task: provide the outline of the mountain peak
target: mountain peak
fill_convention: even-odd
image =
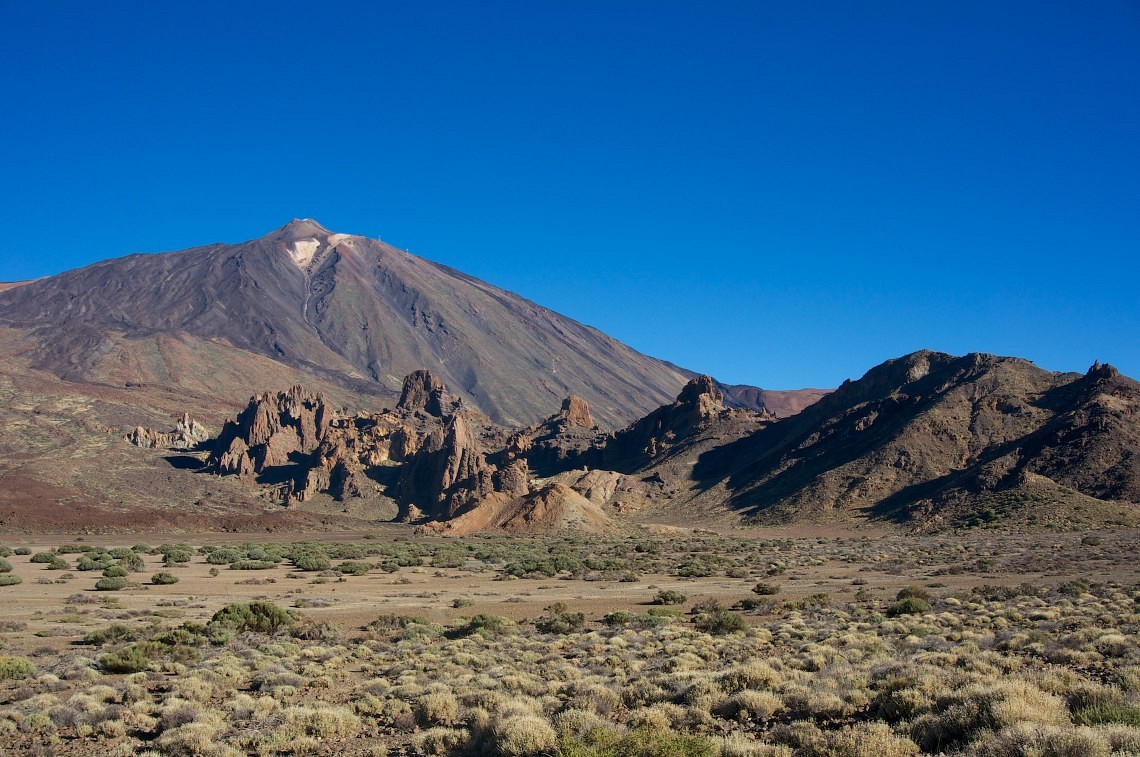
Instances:
[[[292,242],[300,240],[328,237],[332,232],[313,219],[306,218],[304,219],[294,219],[285,225],[267,234],[264,239],[276,241]]]

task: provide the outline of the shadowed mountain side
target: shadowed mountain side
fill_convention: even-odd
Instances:
[[[939,518],[943,510],[959,514],[964,503],[977,495],[1013,489],[1031,482],[1039,488],[1048,480],[1062,496],[1061,486],[1100,498],[1139,502],[1137,451],[1140,447],[1135,411],[1140,402],[1137,383],[1104,366],[1094,366],[1086,376],[1050,373],[1022,360],[974,354],[961,358],[921,351],[879,366],[858,381],[847,383],[797,416],[760,429],[750,436],[704,453],[692,473],[701,491],[724,487],[728,506],[749,515],[779,520],[833,511],[862,510],[902,520]]]
[[[458,396],[499,423],[517,426],[536,421],[570,393],[584,398],[601,424],[618,427],[669,400],[694,373],[643,355],[592,328],[447,267],[414,256],[373,239],[331,232],[310,220],[297,220],[259,239],[235,245],[214,244],[178,252],[128,255],[0,291],[0,324],[19,330],[28,342],[30,365],[70,381],[124,383],[155,380],[178,386],[203,382],[216,365],[197,362],[189,352],[232,350],[236,365],[262,356],[362,394],[394,397],[403,376],[417,369],[431,368]],[[736,404],[764,403],[763,392],[735,386]],[[261,385],[245,382],[231,390],[245,397]],[[795,407],[800,401],[779,395],[784,407]]]

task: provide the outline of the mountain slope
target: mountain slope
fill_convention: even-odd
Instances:
[[[394,397],[403,375],[428,367],[470,405],[502,423],[521,424],[543,417],[554,403],[571,393],[586,398],[600,422],[617,427],[671,398],[692,373],[639,353],[600,332],[491,285],[368,238],[332,233],[312,220],[296,220],[262,238],[237,245],[215,244],[174,253],[130,255],[0,291],[0,324],[20,330],[29,346],[30,366],[75,382],[153,383],[222,392],[238,402],[265,385],[212,381],[217,372],[239,373],[261,356],[362,394]],[[741,404],[763,402],[759,389],[742,387]],[[786,392],[772,396],[787,405]]]
[[[923,351],[884,363],[793,417],[768,426],[743,439],[704,453],[693,472],[700,494],[694,499],[715,500],[750,515],[783,520],[836,511],[861,511],[901,520],[968,519],[975,517],[979,498],[1029,487],[1037,493],[1020,501],[1040,499],[1043,486],[1052,500],[1090,498],[1138,503],[1140,492],[1140,384],[1098,364],[1085,375],[1049,373],[1024,360],[976,354],[959,357]]]

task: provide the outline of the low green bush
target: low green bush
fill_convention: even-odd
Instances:
[[[83,639],[83,643],[97,646],[101,646],[106,644],[132,640],[135,638],[135,633],[132,628],[124,624],[113,624],[108,627],[91,631],[86,634]]]
[[[30,563],[43,564],[49,563],[57,557],[51,552],[38,552],[30,558]]]
[[[230,604],[215,613],[209,624],[227,627],[237,631],[250,631],[270,633],[293,625],[294,619],[286,609],[267,601],[257,601],[249,603],[238,603]]]
[[[655,605],[677,605],[685,603],[688,598],[684,593],[674,590],[662,590],[657,592],[652,601]]]
[[[336,566],[336,570],[344,574],[358,576],[368,573],[372,568],[371,563],[356,561],[346,561]]]
[[[230,564],[230,570],[265,570],[274,568],[277,564],[270,561],[250,559],[245,559]]]
[[[95,587],[96,591],[117,591],[126,588],[127,584],[126,578],[122,577],[105,577],[96,582]]]
[[[35,674],[36,669],[33,663],[25,657],[17,656],[0,656],[0,680],[20,680],[28,678]]]
[[[135,673],[144,671],[148,669],[152,661],[148,648],[143,645],[133,644],[117,651],[104,654],[100,656],[98,661],[101,668],[105,671],[111,673]]]
[[[909,585],[899,590],[896,596],[896,600],[903,600],[909,598],[917,598],[928,602],[930,598],[930,593],[923,587],[913,585]]]
[[[158,585],[170,585],[178,582],[179,578],[168,572],[159,572],[151,575],[151,583]]]
[[[886,614],[890,617],[897,617],[903,615],[924,614],[922,613],[930,612],[932,608],[929,602],[918,597],[906,597],[895,602],[888,608]]]
[[[780,590],[778,586],[774,584],[763,582],[759,582],[752,589],[753,593],[762,596],[769,596],[778,594]]]
[[[7,573],[11,572],[12,568],[11,563],[1,557],[0,558],[0,573]]]
[[[108,578],[124,578],[130,574],[124,567],[117,565],[111,565],[104,569],[102,573],[103,577]]]
[[[294,556],[291,560],[297,569],[308,572],[324,571],[331,569],[332,564],[328,557],[322,553],[310,552],[305,552]]]
[[[549,614],[536,619],[533,624],[540,633],[570,634],[579,631],[585,626],[585,615],[581,612],[571,612],[566,604],[562,602],[557,602],[544,609]]]
[[[452,630],[449,635],[453,637],[464,637],[477,634],[483,636],[497,636],[508,632],[515,626],[511,621],[505,618],[491,614],[478,614],[470,619],[466,624]]]
[[[0,586],[10,586],[22,583],[22,579],[20,576],[12,574],[4,574],[0,576]]]

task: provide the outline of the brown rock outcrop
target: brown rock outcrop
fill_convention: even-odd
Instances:
[[[258,475],[270,469],[300,464],[294,457],[311,455],[328,434],[332,421],[332,412],[322,396],[310,392],[298,385],[284,392],[256,394],[237,419],[226,423],[215,444],[207,465],[219,473],[232,473],[240,475]],[[294,494],[307,490],[302,481],[304,471],[299,471],[292,488]]]
[[[123,438],[135,446],[145,448],[181,450],[190,450],[195,449],[209,440],[210,435],[206,428],[191,418],[188,413],[184,413],[182,417],[177,421],[174,429],[168,432],[161,432],[141,426],[137,427]]]
[[[400,400],[397,405],[397,410],[406,411],[422,410],[435,417],[441,417],[454,411],[456,403],[448,393],[442,381],[428,370],[417,370],[404,378]]]
[[[590,414],[588,403],[584,399],[572,394],[562,403],[561,414],[562,422],[567,426],[579,427],[589,429],[597,427]]]

